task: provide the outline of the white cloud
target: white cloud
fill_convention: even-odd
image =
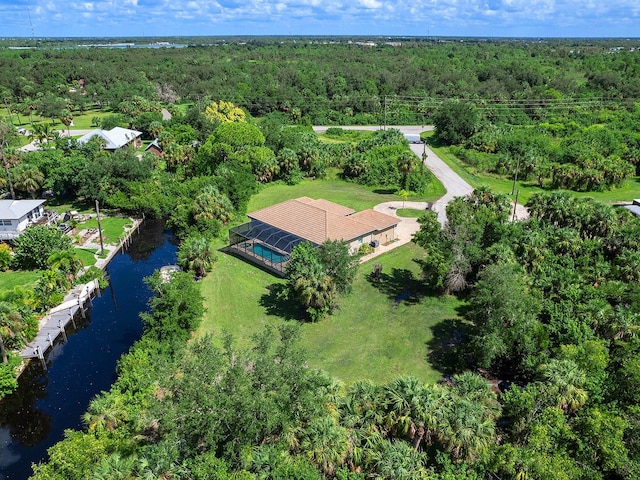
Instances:
[[[640,0],[488,0],[214,0],[74,0],[67,2],[48,0],[32,0],[31,12],[36,34],[44,36],[67,35],[69,31],[97,36],[140,34],[140,19],[154,17],[154,34],[176,35],[239,34],[318,34],[425,35],[427,26],[431,35],[471,35],[590,36],[638,36],[637,27],[640,23]],[[15,31],[3,31],[3,35],[31,35],[25,30],[24,7],[20,0],[0,0],[0,19],[10,28],[15,25]],[[216,31],[212,32],[211,23],[216,24]],[[122,14],[113,16],[115,10]]]
[[[382,7],[382,3],[376,0],[359,0],[359,3],[363,6],[370,9],[377,9],[381,7]]]

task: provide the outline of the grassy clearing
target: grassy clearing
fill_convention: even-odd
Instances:
[[[420,268],[412,259],[422,253],[420,248],[410,244],[394,250],[360,267],[352,295],[339,299],[340,308],[334,315],[318,323],[302,323],[302,344],[309,354],[309,362],[312,367],[324,369],[333,376],[348,383],[367,378],[380,383],[388,381],[402,374],[413,375],[427,382],[434,382],[441,378],[441,373],[429,363],[430,348],[434,340],[432,330],[445,321],[459,323],[457,310],[462,303],[454,298],[445,299],[413,296],[424,290],[418,279]],[[267,325],[276,325],[288,321],[298,321],[299,314],[296,309],[277,301],[271,289],[284,281],[238,258],[222,253],[212,271],[201,284],[207,310],[198,335],[211,334],[218,339],[223,331],[231,332],[241,344],[246,345],[250,337]],[[374,285],[368,279],[373,263],[383,264],[383,279]],[[405,300],[397,299],[399,295],[409,295]]]
[[[119,243],[119,239],[123,234],[125,225],[131,225],[131,220],[127,218],[115,217],[101,217],[101,224],[104,243],[115,245]],[[91,218],[85,222],[77,224],[77,229],[83,229],[98,228],[97,218]]]
[[[292,186],[284,184],[271,184],[266,186],[257,194],[250,199],[248,210],[250,212],[287,200],[304,196],[315,198],[321,198],[350,207],[358,211],[367,209],[383,202],[403,200],[393,190],[381,188],[369,188],[353,183],[344,181],[337,178],[334,172],[325,179],[309,180],[303,180],[300,184]],[[442,196],[446,192],[438,181],[434,181],[431,191],[422,196],[410,196],[407,200],[416,201],[434,201]]]
[[[323,142],[328,143],[357,143],[367,138],[372,136],[374,132],[366,130],[350,130],[343,130],[343,134],[338,136],[331,135],[331,137],[325,133],[318,134],[318,136]]]
[[[95,213],[95,205],[94,203],[79,199],[73,199],[71,200],[67,198],[63,199],[55,198],[47,199],[46,207],[47,209],[56,211],[61,215],[68,211],[76,211],[82,214],[91,214]]]
[[[84,266],[90,266],[95,265],[96,261],[95,255],[96,251],[95,249],[75,248],[75,252],[78,257],[81,261]]]
[[[423,210],[413,209],[407,208],[404,208],[396,210],[396,214],[400,217],[407,218],[419,218],[426,212]]]
[[[16,286],[25,286],[33,284],[41,277],[41,271],[36,270],[34,271],[12,271],[0,272],[0,292],[5,292],[12,289]]]

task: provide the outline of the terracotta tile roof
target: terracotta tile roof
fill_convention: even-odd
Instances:
[[[312,199],[308,197],[301,197],[295,200],[314,206],[315,206],[328,212],[342,216],[353,214],[355,210],[333,202],[323,199]]]
[[[310,241],[316,244],[321,244],[327,240],[342,240],[349,241],[378,230],[384,229],[399,223],[399,219],[377,212],[369,210],[360,213],[361,218],[358,218],[358,214],[349,215],[345,212],[353,212],[352,209],[322,199],[314,200],[307,197],[303,197],[296,199],[290,200],[247,214],[250,218],[266,223]]]
[[[399,223],[400,219],[371,209],[370,209],[352,214],[350,217],[368,225],[378,231],[383,230]]]

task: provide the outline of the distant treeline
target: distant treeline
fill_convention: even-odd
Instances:
[[[257,117],[273,111],[285,112],[295,119],[306,117],[313,123],[420,123],[428,121],[438,103],[447,98],[468,99],[483,107],[490,118],[521,123],[532,117],[538,122],[548,108],[554,114],[581,106],[586,101],[596,100],[605,104],[626,105],[640,97],[640,40],[559,40],[416,38],[378,38],[314,37],[295,39],[288,37],[144,38],[145,43],[164,42],[193,45],[188,48],[63,48],[84,43],[108,42],[110,39],[55,39],[44,41],[16,39],[3,42],[5,46],[37,44],[41,48],[0,50],[0,84],[4,103],[24,102],[46,94],[68,97],[81,109],[94,104],[112,108],[135,95],[168,102],[188,100],[205,105],[204,98],[230,100]],[[74,95],[68,91],[84,79],[85,90]],[[140,44],[140,39],[117,38],[118,43],[134,42]]]

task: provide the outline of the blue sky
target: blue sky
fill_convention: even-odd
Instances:
[[[640,0],[374,0],[112,0],[108,1],[74,0],[0,0],[0,36],[43,37],[69,37],[201,35],[331,35],[452,36],[593,37],[640,37]]]

